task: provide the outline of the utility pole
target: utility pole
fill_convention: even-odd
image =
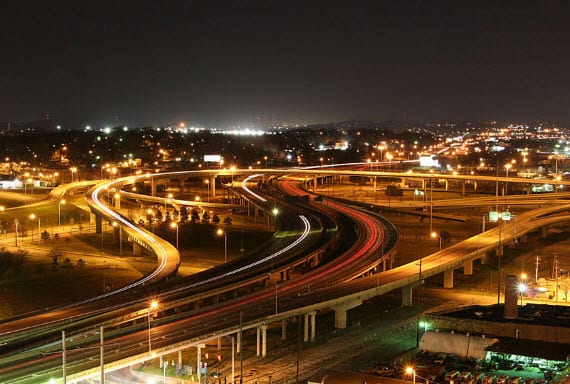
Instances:
[[[539,281],[538,280],[538,273],[540,260],[541,260],[539,255],[536,255],[535,268],[535,282]]]

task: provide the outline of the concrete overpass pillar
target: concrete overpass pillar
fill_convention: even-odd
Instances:
[[[462,197],[465,197],[466,192],[466,188],[465,181],[463,181],[462,184]]]
[[[95,216],[95,225],[97,235],[102,233],[102,220],[100,216],[96,215]]]
[[[120,238],[120,226],[118,225],[114,226],[113,227],[113,244],[117,244],[119,242]]]
[[[198,383],[201,383],[201,364],[202,366],[201,359],[201,349],[206,347],[204,343],[197,345],[197,370],[196,368],[197,373]]]
[[[215,176],[211,176],[210,181],[211,195],[214,199],[216,195],[216,185],[215,180],[216,182],[216,176],[214,175]]]
[[[481,264],[485,265],[489,263],[490,255],[488,250],[481,255]]]
[[[311,326],[311,331],[310,338],[311,342],[315,341],[316,337],[316,318],[317,312],[315,311],[311,311],[309,314]]]
[[[261,336],[262,340],[261,341],[261,355],[262,357],[266,357],[267,345],[267,324],[266,326],[265,324],[261,326]]]
[[[522,235],[520,238],[520,242],[524,244],[526,244],[528,241],[528,235],[526,234]]]
[[[377,178],[375,177],[371,178],[373,179],[373,192],[376,192],[377,190]]]
[[[543,238],[543,239],[547,238],[547,229],[546,227],[542,227],[541,230],[541,238]]]
[[[240,330],[238,330],[236,337],[236,351],[237,353],[241,353],[241,347],[242,331]]]
[[[362,300],[355,300],[349,302],[341,303],[337,305],[333,308],[335,312],[335,328],[340,329],[345,329],[347,326],[347,311],[358,306],[362,304]]]
[[[159,356],[159,367],[162,368],[163,368],[164,364],[164,356],[160,355],[162,356]]]
[[[413,290],[411,285],[406,286],[402,287],[402,306],[411,306],[412,304],[412,294]]]
[[[287,319],[283,319],[281,324],[282,332],[281,338],[282,340],[286,340],[287,338]]]
[[[448,191],[449,189],[449,180],[447,179],[445,179],[445,191]]]
[[[151,178],[151,196],[155,197],[157,191],[155,178]]]
[[[477,191],[478,186],[477,181],[473,181],[473,185],[474,191]]]
[[[113,198],[114,200],[114,206],[116,210],[120,210],[121,208],[121,200],[120,193],[118,192],[116,192]]]
[[[133,243],[133,256],[141,256],[142,252],[142,247],[138,244],[134,242]]]
[[[463,271],[464,275],[472,275],[473,273],[473,260],[466,260],[465,262],[464,260]]]
[[[182,350],[179,350],[178,353],[178,367],[181,368],[182,368]]]
[[[309,327],[308,329],[309,321],[309,313],[305,313],[304,316],[304,342],[308,342],[309,335],[308,333]]]
[[[453,288],[453,269],[449,269],[444,271],[444,283],[443,281],[444,288]]]
[[[219,352],[222,348],[222,341],[221,337],[218,337],[217,342],[218,346],[217,344],[217,349]]]

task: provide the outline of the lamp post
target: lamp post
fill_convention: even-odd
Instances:
[[[65,199],[61,199],[58,204],[58,225],[61,229],[61,205],[66,203],[66,201]]]
[[[158,308],[158,301],[154,300],[153,301],[152,300],[148,309],[148,340],[149,350],[149,354],[151,354],[151,313]]]
[[[227,261],[227,231],[224,230],[220,228],[220,229],[217,230],[217,235],[221,236],[222,234],[224,237],[224,263],[228,262]]]
[[[387,160],[388,158],[389,166],[389,172],[391,169],[391,161],[393,157],[393,155],[391,153],[387,153],[386,156]]]
[[[415,384],[416,380],[416,373],[414,368],[412,367],[406,367],[405,371],[409,376],[411,373],[412,377],[412,380],[413,384]]]
[[[77,168],[76,167],[72,167],[70,168],[71,174],[71,183],[75,182],[74,181],[74,175],[77,170]]]
[[[508,210],[508,175],[509,171],[512,167],[512,163],[508,163],[504,166],[506,170],[505,190],[505,200],[506,210]]]
[[[164,360],[163,365],[163,383],[166,384],[166,369],[168,365],[168,361],[166,360]]]
[[[179,227],[176,222],[171,222],[170,226],[172,227],[170,228],[176,229],[176,247],[178,250],[179,246]]]
[[[37,218],[38,220],[38,231],[40,231],[40,221],[39,217],[37,217],[33,212],[31,215],[30,213],[29,219],[33,221],[34,220]],[[31,237],[31,242],[33,242],[33,226],[32,224]]]
[[[277,217],[279,213],[279,209],[275,207],[275,208],[272,209],[272,213],[274,217],[274,227],[276,231],[277,229]]]
[[[443,250],[442,249],[442,242],[441,235],[437,235],[439,234],[435,232],[431,232],[431,236],[433,239],[438,238],[439,242],[439,251]]]
[[[209,183],[210,183],[209,179],[205,179],[207,180],[204,180],[204,182],[207,186],[207,201],[209,204],[210,200],[210,187]]]

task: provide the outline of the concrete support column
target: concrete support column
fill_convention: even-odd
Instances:
[[[266,357],[267,347],[267,325],[263,325],[259,328],[261,328],[261,355],[262,357]]]
[[[216,176],[214,175],[215,176],[211,176],[210,181],[211,196],[211,197],[215,198],[216,194],[216,185],[215,180],[216,182]]]
[[[202,366],[201,359],[201,349],[204,348],[205,348],[205,344],[202,343],[197,345],[197,373],[198,383],[201,383],[201,364]]]
[[[157,192],[156,183],[155,178],[151,178],[151,196],[155,197]]]
[[[308,341],[309,333],[308,335],[309,327],[308,329],[309,321],[309,315],[310,314],[306,313],[304,315],[304,342],[308,342]]]
[[[541,238],[543,238],[543,239],[547,238],[547,229],[546,227],[542,227],[541,230]]]
[[[113,197],[114,202],[114,206],[116,210],[120,210],[121,208],[121,199],[120,194],[118,191]]]
[[[113,226],[113,244],[117,244],[119,242],[120,238],[120,227],[118,224],[117,226]]]
[[[333,309],[335,310],[335,328],[339,329],[343,329],[347,327],[347,311],[358,306],[362,304],[362,300],[355,300],[353,301],[347,302],[336,305]]]
[[[316,193],[317,188],[317,184],[318,180],[317,177],[314,177],[313,180],[313,193]]]
[[[241,330],[238,330],[236,337],[236,353],[241,353],[241,344],[242,334]]]
[[[523,245],[524,244],[528,242],[528,235],[526,234],[525,234],[520,237],[520,241]]]
[[[159,358],[159,367],[162,368],[163,368],[164,364],[164,357],[161,355]]]
[[[222,341],[221,337],[218,337],[217,342],[218,345],[217,348],[219,352],[222,348]]]
[[[502,243],[501,245],[497,247],[496,251],[496,255],[498,256],[502,256],[504,252],[504,247]]]
[[[313,311],[309,313],[310,319],[311,328],[310,341],[313,342],[315,341],[316,337],[316,318],[317,312],[315,311]]]
[[[411,306],[412,304],[412,293],[413,291],[412,286],[405,286],[401,288],[402,294],[402,306]]]
[[[462,197],[465,197],[466,192],[466,188],[465,181],[463,181],[462,184]]]
[[[178,367],[181,368],[182,368],[182,350],[179,350],[178,353]]]
[[[376,192],[377,190],[377,178],[375,177],[371,178],[373,179],[373,192]]]
[[[453,288],[453,269],[449,269],[444,271],[444,283],[443,281],[444,288]]]
[[[464,260],[463,271],[464,275],[472,275],[473,273],[473,260],[466,260],[465,262]]]
[[[260,327],[257,327],[256,329],[257,333],[256,346],[256,356],[260,356],[261,350],[261,331]]]
[[[477,181],[473,181],[473,185],[474,191],[477,191],[478,186]]]
[[[138,244],[134,242],[133,243],[133,256],[141,256],[142,252],[142,247]]]
[[[100,216],[96,215],[95,216],[95,223],[96,233],[98,234],[102,234],[102,220]]]
[[[449,189],[449,180],[446,179],[445,182],[445,191],[448,191]]]
[[[284,319],[282,321],[282,333],[281,338],[282,340],[286,340],[287,338],[287,321],[288,320]]]
[[[489,263],[490,255],[488,250],[481,255],[481,264],[485,265]]]

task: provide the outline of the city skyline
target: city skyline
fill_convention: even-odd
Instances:
[[[4,92],[0,98],[0,121],[21,122],[50,118],[75,124],[144,126],[182,121],[203,126],[268,125],[283,123],[310,124],[349,120],[547,120],[570,121],[570,113],[565,109],[570,93],[564,86],[570,79],[565,69],[570,59],[566,18],[570,14],[567,3],[510,2],[497,4],[473,2],[362,2],[245,2],[170,2],[163,4],[148,2],[100,2],[93,4],[70,2],[20,2],[7,5],[1,41],[6,59],[0,64]]]

